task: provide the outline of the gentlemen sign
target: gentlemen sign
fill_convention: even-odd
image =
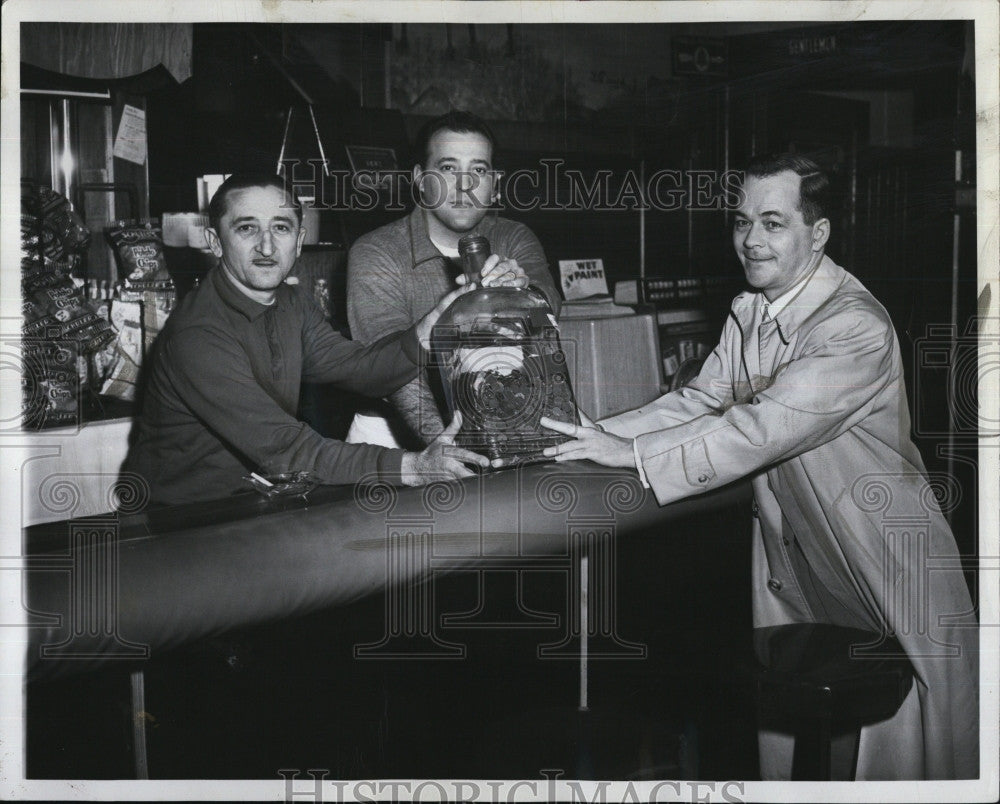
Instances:
[[[837,52],[837,39],[835,35],[822,36],[799,37],[788,40],[788,56],[808,56],[832,54]]]

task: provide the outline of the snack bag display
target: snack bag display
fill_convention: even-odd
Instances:
[[[26,187],[21,191],[22,211],[21,222],[22,246],[30,257],[46,261],[69,261],[75,265],[80,253],[85,250],[90,241],[90,232],[79,215],[73,210],[65,197],[47,187]]]
[[[119,267],[119,275],[124,278],[122,285],[124,289],[137,292],[173,289],[173,282],[169,274],[162,236],[162,231],[155,219],[139,223],[121,220],[117,222],[107,230],[108,237],[115,249]]]
[[[90,233],[64,197],[47,188],[25,187],[22,192],[21,245],[22,358],[24,367],[22,375],[22,425],[31,429],[54,426],[78,424],[80,420],[80,393],[89,380],[88,363],[91,357],[114,341],[116,336],[109,321],[85,295],[82,280],[72,275],[80,263],[80,253],[89,243]]]
[[[160,227],[156,221],[117,221],[105,232],[114,249],[121,278],[114,299],[88,299],[83,287],[84,280],[74,276],[90,239],[89,231],[64,197],[46,188],[25,187],[22,192],[21,236],[22,256],[22,348],[24,359],[23,425],[32,429],[81,421],[81,394],[84,390],[134,401],[142,363],[176,302],[176,292],[168,268]]]
[[[130,401],[134,401],[143,355],[143,339],[142,328],[143,306],[140,302],[126,302],[115,300],[111,306],[111,322],[118,335],[113,347],[101,353],[100,361],[106,365],[103,384],[100,390],[100,394],[111,396]]]
[[[116,338],[110,322],[99,314],[94,303],[84,297],[82,287],[76,284],[71,277],[69,264],[54,262],[46,266],[36,265],[22,274],[22,335],[34,337],[45,337],[51,340],[73,341],[79,344],[79,350],[82,355],[88,355],[100,349]]]
[[[74,344],[60,343],[45,339],[22,338],[21,355],[25,367],[22,382],[22,423],[27,428],[36,429],[42,427],[67,426],[79,424],[79,392],[78,353]]]
[[[114,346],[103,351],[97,361],[103,367],[101,394],[134,401],[142,363],[176,303],[176,289],[168,270],[161,229],[156,220],[140,221],[118,221],[107,230],[108,239],[115,248],[120,274],[124,277],[111,304],[111,323],[117,333],[117,340]]]

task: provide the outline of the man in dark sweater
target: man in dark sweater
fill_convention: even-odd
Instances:
[[[389,394],[415,377],[425,359],[431,330],[439,315],[463,290],[452,292],[411,327],[390,334],[366,346],[345,339],[330,327],[308,294],[285,281],[300,252],[304,234],[300,208],[277,175],[233,175],[220,188],[211,201],[207,240],[219,261],[199,288],[187,295],[159,337],[135,438],[122,470],[139,474],[149,483],[152,502],[175,504],[222,497],[246,487],[242,477],[252,470],[266,474],[308,469],[326,484],[350,483],[374,474],[392,482],[411,485],[472,474],[463,463],[485,465],[485,458],[452,445],[457,421],[420,453],[326,439],[296,418],[300,381],[334,383],[350,391],[376,396]]]

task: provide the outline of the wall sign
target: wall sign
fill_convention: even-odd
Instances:
[[[809,56],[833,54],[837,52],[837,37],[833,34],[825,36],[796,37],[788,40],[788,56]]]
[[[697,75],[717,77],[724,77],[728,75],[729,65],[726,40],[721,38],[677,36],[670,38],[673,60],[673,75]]]
[[[608,295],[608,288],[602,259],[586,259],[582,260],[560,260],[559,264],[562,288],[566,301],[580,299],[595,295]]]
[[[113,148],[113,156],[141,165],[145,163],[147,150],[146,127],[145,111],[127,104],[124,106]]]
[[[352,171],[357,176],[359,185],[369,187],[375,187],[388,186],[392,179],[388,174],[396,170],[397,162],[394,149],[387,147],[344,145]]]

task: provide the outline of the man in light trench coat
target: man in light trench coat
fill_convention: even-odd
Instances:
[[[862,729],[858,750],[857,779],[946,779],[978,777],[978,638],[972,602],[961,570],[926,570],[958,557],[955,540],[935,501],[920,455],[912,442],[899,346],[888,314],[860,282],[823,253],[831,228],[822,208],[829,182],[815,163],[801,156],[783,155],[755,161],[747,170],[733,232],[734,245],[752,290],[736,296],[718,344],[691,385],[635,410],[579,427],[545,419],[542,424],[576,438],[545,452],[560,461],[588,458],[604,465],[635,467],[662,505],[750,475],[754,492],[752,591],[755,628],[794,622],[823,622],[895,635],[914,666],[915,683],[895,716]],[[764,779],[788,779],[792,755],[792,735],[760,731],[761,774]],[[887,515],[919,518],[926,528],[900,539],[883,526]]]

